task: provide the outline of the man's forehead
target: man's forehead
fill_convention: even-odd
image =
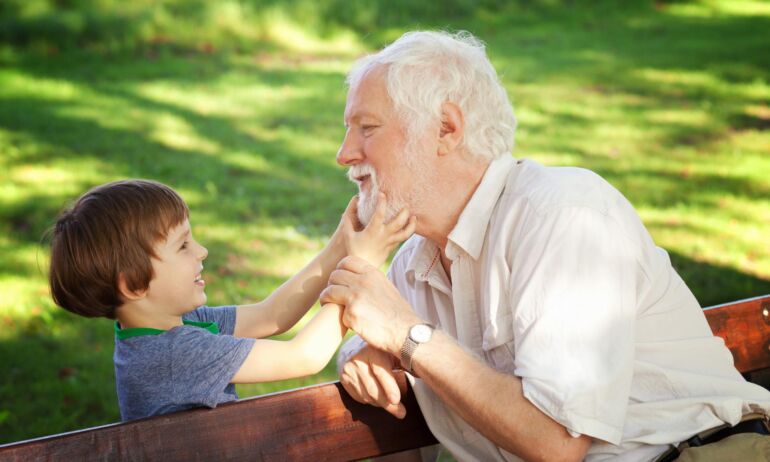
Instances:
[[[346,121],[351,122],[356,122],[362,119],[380,118],[384,115],[380,112],[373,111],[364,107],[350,107],[346,109],[344,117]]]
[[[352,84],[348,92],[344,116],[346,120],[354,120],[368,116],[372,117],[377,116],[382,116],[382,112],[390,110],[392,104],[386,89],[384,78],[379,72],[368,71],[358,82]]]

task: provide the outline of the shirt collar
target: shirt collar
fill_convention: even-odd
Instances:
[[[479,185],[471,198],[463,210],[455,226],[448,236],[447,256],[452,260],[456,259],[457,253],[449,243],[453,244],[468,254],[475,260],[479,257],[483,244],[485,235],[491,215],[504,188],[510,171],[516,162],[510,155],[503,155],[490,163]]]
[[[120,340],[125,340],[137,336],[158,335],[168,331],[164,330],[151,328],[122,328],[117,320],[114,324],[116,337]],[[201,328],[207,330],[213,334],[219,334],[219,330],[218,325],[214,322],[199,322],[183,320],[183,324]]]
[[[440,256],[440,249],[435,243],[421,236],[414,236],[413,239],[418,239],[411,257],[408,262],[406,270],[406,274],[420,281],[427,281],[429,277],[430,272]]]

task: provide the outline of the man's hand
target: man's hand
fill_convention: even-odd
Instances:
[[[340,375],[340,382],[346,390],[356,401],[380,407],[400,419],[404,418],[407,410],[401,402],[401,396],[406,387],[406,380],[403,372],[393,370],[395,359],[392,355],[367,345],[343,365]]]
[[[410,327],[423,321],[415,315],[407,301],[403,299],[397,290],[378,269],[370,265],[360,258],[346,256],[329,278],[329,285],[321,294],[321,304],[334,303],[345,307],[342,319],[346,326],[355,331],[370,345],[397,357]]]

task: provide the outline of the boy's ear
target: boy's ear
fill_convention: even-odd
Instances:
[[[460,107],[453,103],[449,102],[442,103],[441,114],[441,123],[439,136],[438,151],[439,156],[447,155],[455,150],[460,144],[464,135],[464,116]]]
[[[147,288],[139,291],[134,291],[129,289],[127,284],[126,279],[123,273],[119,273],[118,278],[118,288],[121,295],[125,301],[134,301],[142,299],[146,296]]]

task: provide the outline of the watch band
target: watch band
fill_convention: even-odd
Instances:
[[[412,359],[414,352],[419,344],[413,340],[412,340],[408,334],[400,351],[400,357],[402,368],[408,372],[414,375],[414,372],[412,368]]]
[[[402,368],[411,374],[417,376],[412,367],[412,361],[414,353],[417,348],[421,343],[425,343],[430,340],[430,338],[435,327],[429,324],[421,323],[411,327],[402,345],[400,352],[400,359]],[[431,331],[427,339],[420,341],[412,337],[412,333],[413,329],[425,326]]]

